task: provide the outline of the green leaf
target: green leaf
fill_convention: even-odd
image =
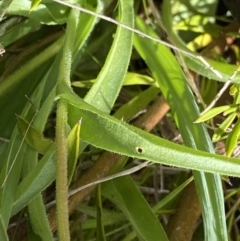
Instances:
[[[156,84],[153,78],[149,77],[150,76],[134,73],[128,72],[125,77],[123,84],[124,85],[151,85]]]
[[[114,40],[107,58],[104,65],[93,86],[89,91],[84,100],[90,104],[94,105],[96,108],[109,113],[118,95],[122,85],[129,63],[131,54],[132,46],[132,41],[133,33],[125,29],[118,25],[117,31],[115,35]],[[134,18],[133,11],[133,2],[121,0],[119,3],[119,13],[120,17],[119,21],[124,24],[128,25],[129,27],[133,27]]]
[[[231,156],[233,152],[237,145],[238,139],[239,141],[240,133],[240,119],[238,119],[238,120],[234,126],[234,127],[228,136],[226,144],[226,156],[229,157]]]
[[[40,21],[49,25],[52,24],[63,24],[67,22],[68,20],[70,9],[67,7],[61,4],[59,4],[53,1],[54,2],[49,2],[45,4],[46,10],[44,9],[45,11],[43,15],[42,13],[39,17]],[[54,21],[55,22],[50,21],[45,19],[49,14]],[[36,14],[35,17],[37,16]]]
[[[169,204],[169,203],[177,198],[178,198],[178,197],[186,186],[192,181],[193,181],[193,177],[190,178],[185,181],[185,182],[180,185],[175,189],[172,191],[157,204],[152,208],[155,214],[158,210],[160,210],[164,209],[165,206]]]
[[[214,108],[213,108],[201,115],[195,122],[195,123],[199,123],[204,122],[208,120],[210,120],[214,117],[227,110],[231,109],[232,105],[224,105],[226,106],[222,106]],[[235,105],[234,106],[235,108]]]
[[[0,181],[1,185],[0,194],[0,211],[5,227],[7,226],[9,221],[12,207],[18,186],[19,181],[23,162],[25,154],[26,146],[23,142],[21,147],[22,137],[18,133],[15,127],[12,137],[8,146],[6,156],[3,160],[3,164],[0,175]]]
[[[90,35],[98,21],[98,18],[95,16],[87,14],[82,12],[80,15],[79,22],[79,23],[76,30],[76,37],[74,40],[74,48],[73,59],[75,59],[80,50],[85,46]],[[88,9],[90,9],[95,12],[97,13],[101,13],[103,9],[102,10],[102,5],[100,1],[94,0],[92,1],[81,1],[83,2],[82,5]],[[81,53],[80,56],[81,58]]]
[[[152,162],[196,170],[235,176],[240,176],[240,166],[237,159],[224,157],[178,145],[143,131],[135,127],[131,126],[92,107],[76,96],[72,93],[70,94],[62,94],[58,97],[65,99],[69,104],[75,107],[73,112],[69,115],[69,122],[72,127],[80,117],[84,120],[81,127],[81,139],[86,142],[91,144],[99,148],[118,153],[124,155],[148,160]]]
[[[240,105],[236,104],[233,104],[229,106],[231,107],[223,112],[223,116],[225,116],[237,111],[238,110],[238,106]]]
[[[199,151],[175,144],[152,135],[124,123],[99,111],[88,105],[75,96],[67,95],[64,98],[74,105],[74,115],[69,116],[73,126],[82,116],[84,120],[81,129],[81,139],[100,148],[119,153],[127,156],[131,156],[152,161],[152,162],[161,163],[168,165],[193,169],[233,176],[240,176],[240,169],[239,160],[232,158],[227,158],[209,153]],[[48,186],[54,180],[56,168],[54,151],[56,147],[52,146],[38,164],[22,182],[19,187],[17,192],[13,209],[12,215],[16,213],[20,210],[34,197]],[[146,147],[143,153],[139,153],[139,149],[135,149],[140,145]]]
[[[42,153],[46,153],[46,152],[50,147],[53,143],[51,140],[44,138],[44,136],[38,130],[28,123],[25,119],[18,115],[17,116],[18,122],[17,122],[19,130],[22,135],[22,136],[28,144],[30,146],[36,150]]]
[[[223,121],[215,132],[212,138],[213,141],[218,141],[222,136],[227,129],[232,123],[237,115],[237,113],[233,113],[230,115]]]
[[[36,7],[43,1],[41,0],[32,0],[31,3],[30,11],[31,11]]]
[[[81,118],[74,127],[73,127],[68,135],[67,139],[68,149],[67,147],[68,153],[68,185],[71,183],[77,162],[77,161],[79,154],[80,134],[81,122]]]
[[[40,161],[23,180],[19,185],[16,193],[15,194],[15,199],[14,204],[12,210],[12,215],[16,214],[18,212],[25,206],[38,194],[45,189],[54,181],[56,173],[55,152],[54,154],[55,149],[55,145],[53,145],[46,153]]]
[[[49,223],[47,218],[46,211],[42,198],[41,194],[38,195],[38,196],[34,198],[28,206],[28,207],[30,218],[31,223],[33,231],[36,234],[40,237],[42,241],[54,241],[53,235],[51,231]]]
[[[139,237],[139,239],[147,241],[153,241],[158,240],[169,241],[159,221],[152,211],[150,207],[144,198],[139,191],[135,184],[129,176],[117,178],[104,184],[103,183],[102,194],[113,202],[123,211],[137,233]]]
[[[145,75],[128,72],[125,77],[123,82],[123,86],[136,85],[152,85],[156,84],[153,78],[150,77]],[[90,80],[86,80],[76,81],[71,82],[72,86],[83,88],[88,88],[92,87],[96,80],[94,79]]]
[[[28,34],[36,29],[40,27],[40,23],[37,21],[33,19],[27,19],[14,26],[5,32],[1,37],[1,43],[2,43],[4,47],[6,47]]]
[[[53,2],[49,2],[45,4],[40,4],[41,0],[35,0],[36,3],[33,7],[33,2],[31,2],[27,0],[21,0],[21,2],[17,0],[14,0],[8,9],[8,14],[14,15],[23,16],[39,23],[51,25],[62,24],[66,22],[70,10],[69,7],[64,6],[64,5]]]
[[[166,1],[162,9],[161,15],[164,26],[170,40],[173,45],[186,52],[185,53],[181,52],[183,55],[186,64],[188,68],[199,74],[211,79],[220,81],[225,82],[233,75],[236,70],[238,70],[238,66],[236,65],[227,64],[212,60],[208,59],[204,59],[199,55],[197,55],[189,50],[186,45],[179,37],[174,30],[172,25],[173,21],[172,20],[171,7],[170,3]],[[240,76],[238,73],[232,81],[233,82],[238,83],[240,80]]]
[[[0,23],[2,21],[5,14],[7,10],[13,1],[14,0],[4,0],[6,1],[2,1],[0,4]]]
[[[170,105],[177,125],[183,138],[185,144],[189,146],[210,152],[214,152],[214,149],[207,131],[203,125],[196,125],[192,123],[199,115],[199,111],[196,103],[187,83],[186,75],[184,75],[182,69],[171,52],[164,46],[153,43],[139,37],[135,35],[134,44],[138,51],[146,62],[164,94],[165,97]],[[227,233],[225,221],[225,215],[223,193],[220,175],[213,175],[206,173],[193,171],[194,179],[202,210],[204,220],[205,236],[205,240],[227,240]],[[163,19],[166,18],[163,22],[170,40],[173,44],[182,49],[186,50],[184,45],[174,34],[171,20],[172,16],[171,11],[171,5],[169,1],[164,1],[163,4],[164,11],[161,13],[164,14]],[[215,78],[222,79],[218,72],[213,69],[211,69],[209,64],[205,63],[204,69],[199,66],[195,69],[204,75],[207,72],[215,75]],[[142,20],[137,17],[136,24],[139,29],[146,32],[152,36],[157,37],[156,33],[150,30]],[[186,65],[191,68],[188,62],[189,58],[185,58]]]
[[[127,120],[132,117],[144,108],[149,102],[153,100],[154,96],[155,98],[159,92],[159,89],[154,86],[152,86],[147,89],[148,90],[141,91],[137,96],[132,99],[127,103],[123,105],[118,109],[114,115],[115,117],[119,119],[124,118],[122,119]]]
[[[125,215],[118,211],[114,210],[102,209],[102,217],[104,222],[111,221],[108,223],[115,223],[119,221],[126,221],[126,219]],[[91,217],[97,218],[97,214],[96,207],[91,207],[85,204],[80,204],[77,208],[77,210]],[[110,219],[112,220],[109,220]]]
[[[41,66],[41,72],[38,68],[38,74],[43,74],[43,72],[47,72],[46,65],[42,65],[45,61],[48,68],[49,66],[48,60],[54,56],[60,49],[62,45],[63,39],[64,38],[60,38],[54,43],[43,51],[38,55],[37,55],[25,64],[21,66],[21,68],[17,70],[6,78],[5,81],[0,82],[0,97],[2,101],[0,103],[0,110],[5,112],[5,117],[0,123],[0,131],[3,137],[8,138],[10,137],[11,132],[15,125],[16,121],[14,117],[14,113],[16,110],[16,103],[12,101],[13,97],[15,101],[18,102],[21,108],[17,108],[17,111],[21,112],[26,103],[26,98],[24,95],[30,96],[35,88],[39,83],[41,75],[36,77],[36,73],[31,73],[37,68]],[[30,81],[32,76],[35,76],[36,81]],[[10,125],[10,127],[8,128],[5,127]],[[4,104],[8,102],[8,105]]]
[[[134,41],[134,45],[141,56],[145,60],[164,95],[171,107],[175,121],[183,138],[185,144],[194,148],[210,152],[215,152],[207,130],[202,124],[193,124],[199,115],[199,111],[191,91],[187,82],[186,75],[184,75],[181,67],[169,49],[162,45],[157,44],[135,35]],[[221,240],[225,241],[227,238],[227,232],[225,222],[225,217],[223,193],[220,175],[213,175],[206,173],[193,171],[194,178],[202,209],[204,220],[205,234],[208,240]],[[152,36],[157,37],[156,33],[149,28],[139,17],[136,20],[136,27]],[[170,7],[170,1],[164,1],[168,8],[164,10],[169,11]],[[221,232],[216,232],[216,228],[212,227],[218,227],[217,230],[221,230]],[[205,172],[208,172],[209,168],[205,168]],[[168,13],[170,19],[171,17],[171,12]],[[213,173],[219,173],[217,170]],[[204,161],[204,166],[207,164]],[[214,163],[210,161],[212,165]]]
[[[3,219],[1,214],[0,216],[0,240],[3,241],[8,241],[9,240],[8,237],[5,226],[3,222]]]

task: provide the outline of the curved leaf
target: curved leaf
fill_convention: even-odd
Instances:
[[[238,119],[238,120],[234,126],[234,127],[229,135],[227,139],[226,146],[226,156],[229,157],[231,156],[233,152],[237,145],[238,139],[239,141],[240,133],[240,119]]]
[[[79,118],[82,118],[81,135],[82,140],[99,148],[124,155],[148,160],[157,163],[161,163],[167,165],[174,166],[196,170],[222,174],[225,175],[236,176],[240,176],[240,169],[239,160],[232,158],[228,158],[210,153],[205,152],[178,145],[143,131],[135,127],[131,126],[92,107],[76,96],[72,93],[70,94],[61,94],[59,97],[64,99],[74,106],[75,111],[69,115],[69,122],[72,127],[77,122]]]
[[[201,115],[200,116],[195,122],[195,123],[199,123],[204,122],[211,119],[216,116],[225,111],[230,109],[232,107],[229,105],[224,105],[226,106],[222,106],[214,108],[213,108]]]
[[[103,67],[96,81],[84,99],[87,103],[91,104],[105,112],[110,112],[111,109],[118,95],[126,74],[130,59],[132,47],[132,41],[133,33],[125,29],[120,26],[119,25],[110,51]],[[119,5],[120,7],[119,13],[120,15],[120,21],[128,26],[133,27],[133,23],[134,19],[132,1],[125,1],[121,0]]]

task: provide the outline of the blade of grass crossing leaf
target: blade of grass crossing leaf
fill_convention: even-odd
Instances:
[[[179,128],[185,144],[192,147],[207,151],[214,152],[214,149],[206,129],[205,129],[203,125],[194,125],[193,122],[199,116],[199,111],[189,88],[186,83],[186,80],[178,63],[170,51],[164,46],[156,45],[155,43],[147,41],[135,35],[134,44],[136,48],[149,67],[168,101],[173,112],[175,120]],[[195,172],[193,172],[199,197],[202,205],[206,231],[205,233],[209,240],[227,240],[227,235],[225,221],[224,202],[221,181],[219,176]],[[151,35],[156,36],[156,34],[150,29],[137,17],[136,23],[137,27]],[[214,227],[215,225],[220,232],[216,232]],[[208,168],[204,169],[207,171]]]
[[[141,159],[142,158],[158,163],[194,169],[195,168],[201,170],[221,173],[226,175],[239,176],[240,171],[238,159],[227,158],[198,151],[174,144],[151,135],[125,124],[121,120],[114,124],[112,117],[106,116],[97,110],[96,115],[92,114],[84,115],[84,119],[93,121],[89,123],[87,121],[84,128],[86,133],[81,132],[81,138],[94,145],[107,150],[120,153],[127,156],[134,156]],[[54,145],[52,149],[47,152],[39,163],[23,181],[20,185],[17,192],[12,214],[14,214],[20,210],[37,194],[44,189],[54,180],[55,168],[56,168],[54,160]],[[69,102],[74,105],[77,113],[77,119],[71,121],[75,124],[82,115],[78,108],[82,106],[82,102],[78,99],[74,102],[72,98],[68,97]],[[145,149],[145,153],[138,154],[135,148],[139,143],[143,143],[141,145],[146,147],[146,142],[149,148]],[[121,127],[120,131],[109,134],[109,127],[112,126],[114,130],[118,130]],[[112,139],[112,134],[116,134],[116,138]],[[126,140],[125,136],[129,136],[129,140]],[[121,138],[124,138],[124,142],[121,142]],[[105,121],[106,128],[103,126]],[[103,143],[104,139],[108,142]],[[117,147],[116,143],[120,143]],[[96,135],[97,132],[101,135]],[[88,107],[92,110],[92,107]],[[107,135],[109,138],[105,138]],[[36,185],[37,183],[41,185]]]
[[[135,34],[134,39],[134,45],[141,56],[146,62],[157,82],[165,97],[171,105],[173,114],[178,126],[179,126],[182,135],[184,135],[186,139],[184,142],[188,142],[194,144],[192,137],[193,132],[197,133],[197,129],[199,128],[203,130],[207,133],[200,125],[195,126],[191,123],[194,121],[193,117],[199,115],[197,112],[197,106],[195,102],[193,102],[193,96],[187,84],[182,70],[177,61],[169,49],[168,50],[165,46],[159,45],[144,38],[142,38]],[[157,36],[154,32],[138,18],[136,18],[136,26],[140,29],[145,31],[152,36]],[[186,116],[186,112],[188,113]]]
[[[17,194],[12,214],[14,214],[19,210],[25,206],[34,196],[38,192],[46,187],[46,182],[50,184],[53,180],[53,176],[51,176],[54,172],[52,168],[54,156],[53,150],[55,149],[51,145],[51,149],[45,157],[40,161],[41,165],[39,167],[39,171],[42,167],[43,171],[43,174],[38,171],[31,175],[26,178],[20,185]],[[157,91],[156,87],[150,87],[150,88],[142,92],[137,100],[136,99],[137,104],[137,112],[142,108],[143,104],[142,102],[146,102],[150,101],[154,95],[156,95],[158,91]],[[40,109],[39,114],[36,118],[35,123],[38,123],[38,125],[42,125],[41,128],[45,127],[44,126],[45,120],[38,120],[43,114],[47,113],[51,105],[51,100],[53,100],[53,97],[50,97],[49,102],[48,99],[44,102],[44,106]],[[127,105],[125,109],[126,109],[126,115],[124,111],[118,114],[126,118],[131,110],[136,108],[136,106],[134,107]],[[34,188],[34,183],[39,183],[43,184],[42,189],[39,189],[39,184],[35,190]],[[139,99],[143,98],[141,102],[142,104],[139,110]],[[45,170],[44,165],[49,165]],[[46,162],[49,157],[49,163]],[[123,163],[122,161],[118,164]],[[45,174],[45,179],[44,177]]]
[[[203,172],[198,172],[200,173],[194,171],[193,173],[198,195],[200,203],[201,204],[204,223],[204,231],[205,239],[210,241],[213,240],[221,240],[223,241],[228,239],[227,231],[226,226],[226,221],[224,204],[223,191],[222,186],[221,179],[219,175],[204,174]],[[173,29],[171,19],[172,21],[171,6],[169,1],[165,1],[163,6],[164,10],[162,13],[163,15],[163,22],[168,34],[175,44],[179,47],[184,48],[184,46]],[[194,138],[198,147],[202,149],[207,151],[214,152],[212,144],[209,139],[209,134],[204,135],[199,133],[203,137],[201,141],[195,134]],[[234,69],[225,80],[226,82],[234,79],[237,74],[238,68]],[[212,72],[213,73],[218,74],[214,71],[215,67],[210,63],[208,70],[210,76]],[[189,58],[185,58],[187,64],[191,68],[191,62]],[[207,144],[204,146],[201,144],[205,142]],[[222,78],[218,79],[221,80]]]

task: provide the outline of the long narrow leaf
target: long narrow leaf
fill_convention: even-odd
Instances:
[[[170,51],[164,46],[156,45],[155,43],[147,41],[135,35],[134,44],[135,46],[148,65],[170,105],[174,115],[174,117],[186,145],[202,150],[210,152],[214,152],[214,149],[207,131],[203,125],[199,124],[192,124],[199,115],[199,110],[179,64]],[[202,198],[200,199],[203,212],[206,237],[210,240],[227,240],[227,234],[225,222],[225,218],[223,194],[220,176],[216,175],[206,174],[202,172],[193,172],[198,194]],[[136,23],[138,28],[147,32],[151,35],[156,36],[156,34],[152,31],[137,17]],[[200,170],[208,172],[208,168]],[[216,227],[220,231],[216,233]]]
[[[108,182],[103,185],[103,195],[110,199],[113,202],[123,211],[133,226],[138,235],[141,240],[150,241],[160,240],[163,241],[167,241],[168,239],[164,231],[157,218],[154,214],[149,206],[146,201],[141,194],[133,181],[128,175],[124,177],[118,178]]]
[[[77,122],[79,118],[82,118],[81,140],[91,144],[97,147],[124,155],[134,157],[168,165],[215,173],[233,176],[240,176],[240,168],[239,161],[234,158],[228,158],[218,155],[201,151],[178,145],[143,131],[116,119],[100,111],[89,105],[72,93],[59,95],[67,101],[76,108],[73,115],[69,116],[69,121],[72,127]]]
[[[109,113],[118,95],[124,79],[128,66],[131,54],[132,44],[132,39],[133,33],[119,26],[116,33],[114,40],[107,58],[103,67],[95,83],[86,96],[85,101],[93,105],[97,108]],[[121,0],[119,5],[120,7],[119,14],[120,12],[120,21],[125,24],[133,27],[133,22],[134,18],[133,13],[133,2]]]

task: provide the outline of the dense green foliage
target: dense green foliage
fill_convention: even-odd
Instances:
[[[238,228],[234,220],[237,207],[231,209],[226,218],[225,203],[229,205],[238,192],[237,188],[224,192],[225,183],[220,175],[240,177],[240,167],[238,158],[233,158],[240,134],[239,108],[240,94],[238,83],[240,79],[238,66],[239,56],[237,23],[225,16],[216,15],[218,1],[193,1],[178,0],[174,1],[120,0],[85,0],[53,1],[5,0],[0,3],[0,52],[2,56],[0,60],[0,108],[1,112],[0,129],[0,240],[33,240],[52,241],[56,235],[60,241],[75,240],[172,240],[216,240],[220,241],[237,240]],[[200,114],[215,97],[223,85],[226,90],[231,84],[230,95],[227,90],[215,109],[216,100],[199,119]],[[226,138],[226,154],[215,154],[215,142],[223,143]],[[181,138],[181,144],[176,142],[177,132]],[[174,221],[170,217],[172,213],[176,214]],[[198,221],[202,211],[202,222]]]

